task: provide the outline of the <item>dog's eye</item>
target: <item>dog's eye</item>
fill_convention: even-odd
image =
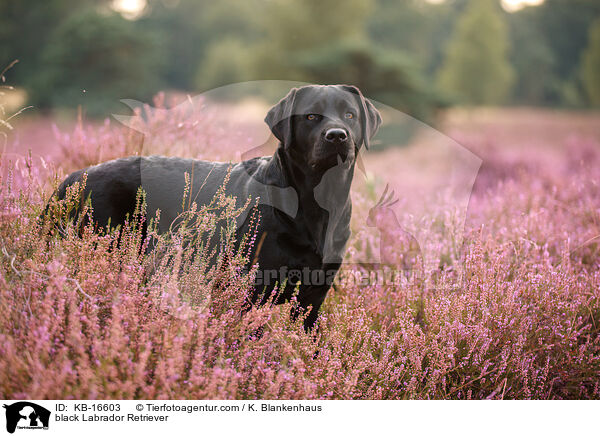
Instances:
[[[345,114],[345,118],[348,119],[352,119],[354,118],[354,114],[352,112],[348,112]]]
[[[314,114],[309,114],[305,117],[310,121],[314,121],[318,120],[319,116],[320,115]]]

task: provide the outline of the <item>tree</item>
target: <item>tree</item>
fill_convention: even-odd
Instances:
[[[229,0],[212,1],[208,0],[180,0],[174,1],[148,0],[149,13],[137,21],[137,25],[149,32],[159,32],[164,49],[164,69],[161,73],[162,78],[171,88],[189,90],[195,89],[199,82],[204,90],[205,78],[210,78],[225,62],[227,71],[226,76],[230,75],[230,65],[236,61],[227,62],[225,53],[215,53],[217,45],[224,49],[233,48],[237,45],[246,45],[256,40],[259,32],[256,23],[264,6],[264,0],[247,0],[243,1]],[[218,61],[219,67],[209,64],[214,60]],[[240,74],[247,76],[247,72],[238,70]],[[244,76],[245,81],[250,79]]]
[[[371,38],[377,46],[404,51],[410,54],[428,76],[432,76],[441,64],[444,43],[449,39],[452,28],[457,18],[464,8],[465,0],[449,0],[435,3],[422,0],[377,0],[371,16],[368,21],[368,31]]]
[[[551,49],[556,60],[555,71],[562,80],[570,80],[576,77],[580,59],[588,38],[588,30],[592,22],[600,16],[600,2],[596,0],[545,0],[536,10],[539,22],[539,28],[543,37]]]
[[[148,99],[159,89],[155,73],[160,62],[160,46],[156,41],[156,35],[138,30],[128,21],[116,13],[99,14],[95,9],[86,9],[69,16],[51,35],[42,57],[43,70],[39,71],[32,85],[31,103],[39,107],[74,107],[81,105],[87,114],[94,116],[105,115],[111,110],[121,108],[119,100],[123,98]]]
[[[255,78],[260,79],[279,79],[309,81],[307,74],[293,65],[299,53],[322,48],[324,44],[335,44],[345,40],[361,41],[366,38],[366,20],[371,12],[372,0],[348,0],[342,9],[336,0],[307,0],[301,3],[290,0],[274,0],[263,10],[258,26],[264,30],[264,37],[253,50],[255,57]]]
[[[596,0],[545,0],[539,7],[535,8],[540,32],[545,42],[551,50],[555,61],[552,70],[556,79],[551,82],[557,96],[549,102],[570,106],[580,106],[585,103],[586,93],[582,82],[581,65],[582,54],[588,40],[588,31],[593,21],[600,16],[600,2]]]
[[[516,73],[516,78],[513,88],[512,102],[519,104],[538,105],[556,104],[560,102],[561,96],[560,91],[561,85],[560,80],[555,71],[558,60],[554,58],[554,54],[540,28],[538,7],[527,7],[519,11],[508,15],[511,41],[511,54],[510,59]]]
[[[471,0],[458,21],[457,26],[449,43],[447,49],[446,57],[438,76],[439,86],[445,91],[468,103],[477,104],[495,104],[500,103],[507,97],[513,81],[514,73],[508,59],[508,34],[502,13],[496,0]]]
[[[595,105],[600,105],[600,19],[598,19],[590,26],[589,33],[589,40],[588,45],[583,54],[582,61],[582,78],[585,90],[590,102]]]
[[[83,9],[96,6],[100,7],[110,0],[46,0],[42,2],[35,0],[24,0],[12,1],[0,0],[0,64],[2,69],[15,59],[19,59],[19,63],[14,70],[14,85],[28,87],[43,68],[42,57],[50,36],[56,27],[60,25],[66,17]]]
[[[377,5],[374,0],[350,0],[340,9],[339,2],[332,0],[308,0],[299,7],[297,2],[286,0],[274,0],[269,9],[265,10],[263,25],[266,34],[263,42],[256,51],[255,76],[259,79],[284,79],[326,84],[345,83],[358,86],[367,96],[407,112],[421,119],[430,120],[432,109],[439,102],[427,87],[417,63],[406,53],[415,45],[396,46],[390,41],[382,42],[382,34],[374,42],[369,38],[368,20]],[[405,12],[409,7],[395,5]],[[388,3],[389,10],[393,10],[394,6]]]
[[[326,45],[322,48],[299,52],[297,57],[291,64],[296,70],[301,71],[305,74],[309,82],[324,83],[346,83],[356,85],[369,97],[394,107],[420,119],[430,121],[432,107],[442,104],[429,90],[413,60],[401,51],[379,47],[367,41],[341,41],[338,43]]]
[[[238,38],[225,38],[222,40],[211,44],[208,49],[206,54],[203,59],[195,77],[195,84],[197,89],[203,91],[209,90],[220,86],[247,81],[253,77],[249,75],[253,67],[252,51]]]

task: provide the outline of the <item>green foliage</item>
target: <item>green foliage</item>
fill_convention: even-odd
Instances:
[[[271,3],[257,23],[264,31],[264,37],[254,44],[247,45],[239,41],[226,40],[218,44],[206,59],[206,65],[201,68],[198,83],[203,89],[229,81],[259,79],[278,79],[295,80],[314,83],[344,83],[356,85],[368,96],[408,112],[420,118],[429,118],[432,106],[438,102],[430,93],[415,62],[404,52],[397,49],[380,47],[372,42],[367,35],[367,20],[373,8],[373,1],[351,0],[342,9],[337,2],[330,0],[323,1],[311,0],[302,3],[302,7],[290,0],[279,0]]]
[[[277,0],[272,2],[261,13],[258,25],[264,31],[264,35],[253,48],[254,66],[253,76],[259,79],[279,79],[305,81],[311,80],[305,71],[299,71],[295,62],[299,54],[312,50],[319,50],[325,45],[333,45],[347,39],[360,41],[366,38],[365,30],[365,21],[371,6],[371,0],[349,0],[342,9],[335,0],[308,0],[299,7],[297,2],[290,0]]]
[[[425,120],[431,116],[430,110],[432,106],[441,103],[427,89],[415,64],[408,56],[401,52],[393,50],[380,48],[366,41],[354,41],[350,40],[328,45],[318,50],[307,50],[299,53],[297,58],[292,64],[296,69],[305,73],[311,82],[324,83],[346,83],[356,85],[367,95],[372,98],[409,113],[414,116]]]
[[[365,37],[365,22],[372,10],[373,0],[347,0],[342,8],[337,0],[306,0],[300,5],[292,0],[274,0],[264,12],[260,23],[265,32],[267,42],[272,49],[279,53],[302,51],[320,47],[327,43],[334,43],[344,39],[351,38],[361,39]]]
[[[536,11],[540,31],[544,39],[552,51],[557,62],[554,69],[561,80],[570,80],[576,78],[577,70],[582,52],[586,46],[588,38],[588,29],[595,18],[600,17],[600,2],[596,0],[546,0]]]
[[[556,61],[552,68],[553,78],[550,82],[553,92],[546,103],[575,107],[582,107],[585,103],[585,93],[581,79],[580,60],[588,39],[588,29],[595,18],[600,17],[600,3],[596,0],[546,0],[536,11],[536,21],[541,35]]]
[[[593,105],[600,106],[600,19],[597,19],[590,28],[589,35],[589,42],[582,59],[582,77],[586,93],[589,100]]]
[[[101,4],[106,2],[95,0],[46,0],[42,3],[37,0],[0,0],[0,65],[4,66],[19,58],[19,65],[14,72],[17,76],[15,86],[28,86],[40,72],[42,55],[49,36],[62,21],[71,14],[88,7]]]
[[[112,0],[19,0],[0,0],[0,66],[19,58],[11,78],[15,86],[25,88],[33,105],[44,108],[83,105],[89,115],[103,115],[123,97],[146,99],[159,89],[203,91],[232,82],[275,79],[336,83],[343,81],[363,86],[367,95],[424,118],[440,103],[431,81],[458,101],[476,104],[504,103],[581,106],[591,98],[589,73],[584,73],[583,51],[588,43],[590,24],[600,16],[599,0],[546,0],[540,5],[509,14],[500,11],[499,0],[447,0],[439,4],[421,0],[349,0],[341,4],[333,0],[269,0],[221,0],[147,0],[148,7],[138,20],[125,20],[111,11]]]
[[[34,103],[43,106],[57,106],[74,107],[80,104],[89,115],[99,115],[118,106],[121,98],[149,98],[157,89],[155,72],[159,62],[153,35],[138,30],[118,14],[99,14],[92,10],[86,10],[70,16],[53,32],[43,57],[44,71],[39,73],[34,89]]]
[[[234,0],[224,0],[217,2],[206,0],[180,0],[176,2],[170,2],[159,0],[150,0],[150,13],[136,24],[148,32],[159,32],[164,46],[164,68],[160,72],[161,80],[172,88],[187,90],[196,89],[199,82],[203,85],[213,75],[213,71],[220,71],[228,52],[220,54],[215,53],[218,47],[226,50],[231,48],[234,40],[244,41],[245,44],[256,40],[260,31],[257,21],[264,4],[261,0],[249,0],[242,2]],[[212,60],[216,60],[219,66],[208,65]],[[240,73],[247,74],[245,70]],[[230,56],[236,56],[237,52]]]
[[[404,0],[400,2],[393,0],[377,0],[371,16],[367,19],[367,28],[370,39],[378,46],[410,53],[411,57],[419,64],[425,73],[430,74],[438,68],[443,56],[444,42],[449,38],[453,24],[459,13],[464,0],[457,1],[449,1],[439,4],[434,4],[421,0]]]
[[[525,8],[524,10],[508,15],[508,20],[510,28],[511,46],[510,60],[516,72],[512,101],[519,104],[539,105],[550,104],[558,104],[561,98],[560,87],[560,80],[555,71],[556,65],[559,61],[544,38],[540,28],[538,8]]]
[[[207,90],[228,84],[250,80],[249,72],[254,68],[254,64],[251,50],[246,46],[238,38],[227,38],[223,40],[215,43],[210,46],[196,74],[195,85],[198,90]]]
[[[494,104],[504,102],[509,92],[513,79],[514,73],[508,59],[508,34],[503,17],[495,0],[471,0],[458,22],[453,36],[449,43],[446,59],[438,77],[438,82],[441,88],[468,103],[479,104]]]

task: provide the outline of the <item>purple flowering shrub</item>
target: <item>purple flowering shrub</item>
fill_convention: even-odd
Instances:
[[[65,173],[99,161],[140,152],[140,136],[110,124],[91,126],[80,124],[71,135],[57,131],[58,152],[49,157],[3,155],[0,215],[0,394],[3,398],[96,399],[120,398],[227,399],[516,399],[600,398],[600,145],[594,141],[575,138],[543,158],[502,147],[484,147],[479,141],[466,145],[480,151],[485,163],[478,177],[469,208],[464,242],[458,251],[441,245],[438,251],[451,253],[429,279],[387,283],[342,282],[329,294],[322,309],[318,332],[304,333],[301,319],[290,321],[291,302],[281,306],[265,305],[243,313],[252,284],[253,268],[245,250],[256,243],[256,235],[248,234],[242,249],[235,251],[229,238],[222,244],[218,266],[210,270],[205,261],[207,254],[198,236],[208,234],[218,220],[231,218],[236,212],[225,195],[215,197],[223,212],[201,206],[189,212],[196,220],[168,235],[157,237],[158,246],[149,252],[139,230],[143,213],[134,215],[126,227],[108,234],[96,234],[85,220],[69,221],[67,217],[81,186],[73,187],[67,199],[52,206],[54,222],[38,219],[51,192]],[[202,132],[203,121],[181,128],[181,121],[156,120],[160,143],[200,143],[190,156],[212,158],[202,147],[204,134],[219,143],[219,132]],[[359,195],[355,200],[356,216],[367,216],[372,205]],[[350,246],[350,259],[370,244]],[[350,262],[342,272],[361,266]],[[141,193],[139,211],[144,212]]]

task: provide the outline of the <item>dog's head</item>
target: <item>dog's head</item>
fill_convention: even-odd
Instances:
[[[309,171],[322,172],[338,164],[340,160],[346,163],[354,163],[361,145],[369,146],[369,141],[375,134],[381,122],[381,117],[377,110],[362,94],[357,87],[346,85],[313,85],[293,89],[267,113],[265,121],[282,145],[286,154],[290,155],[294,161],[302,163]]]

